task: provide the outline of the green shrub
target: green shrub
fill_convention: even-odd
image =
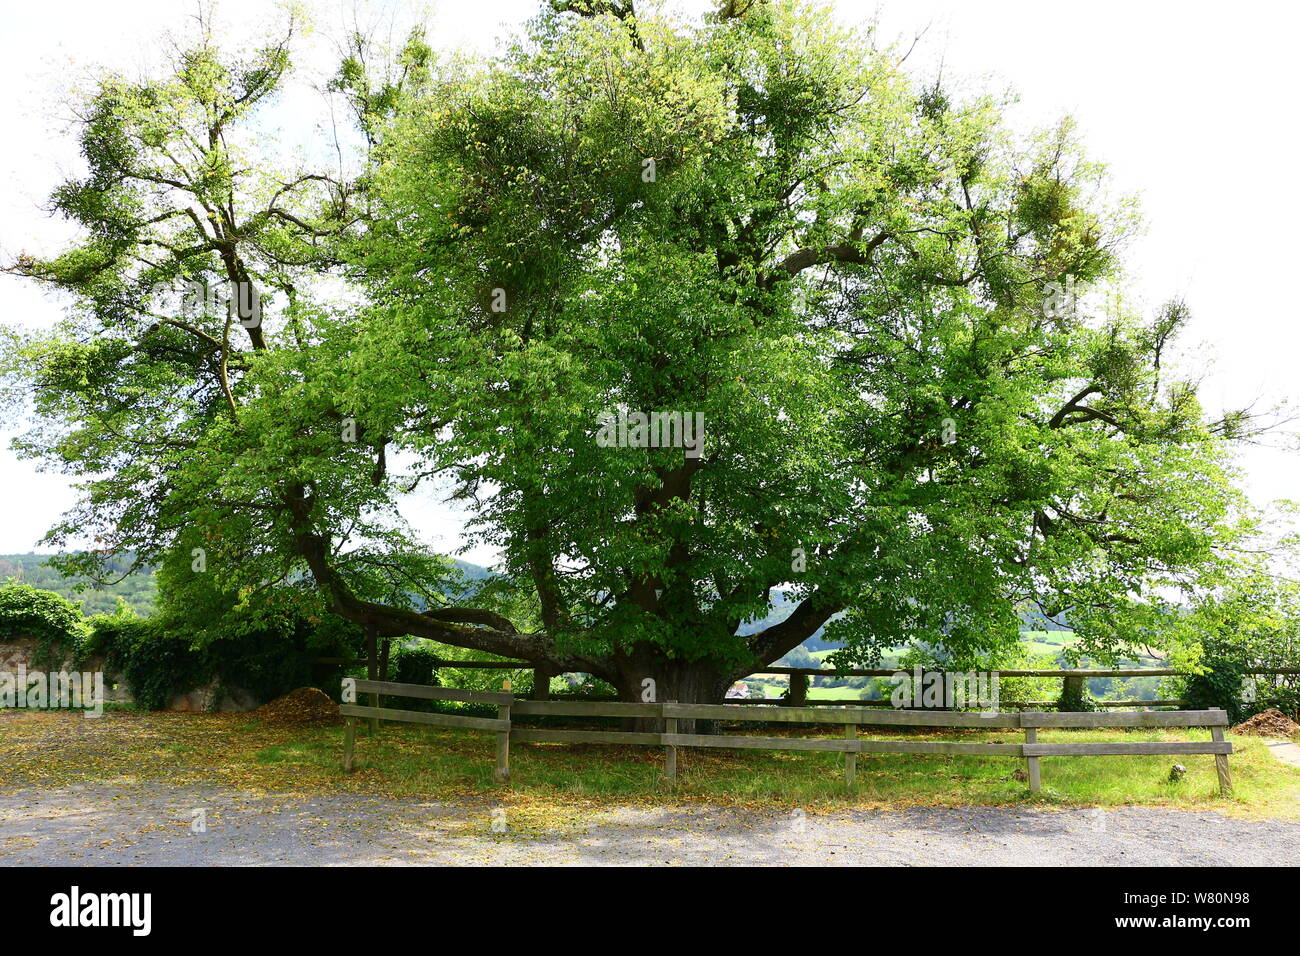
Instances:
[[[1243,680],[1248,665],[1244,650],[1240,644],[1213,636],[1202,641],[1203,654],[1202,665],[1207,669],[1207,673],[1190,675],[1186,678],[1183,693],[1190,709],[1197,710],[1220,708],[1227,711],[1230,723],[1234,725],[1249,717],[1256,708],[1242,700]]]
[[[202,657],[186,639],[166,633],[158,620],[141,618],[119,609],[117,614],[92,617],[93,632],[87,643],[91,653],[104,656],[106,668],[119,671],[128,686],[137,709],[163,710],[174,696],[188,692],[208,682],[210,674]]]
[[[431,648],[423,647],[398,647],[390,660],[390,680],[395,682],[437,686],[439,682],[436,670],[440,660]]]
[[[1063,679],[1063,685],[1057,706],[1059,712],[1091,712],[1097,710],[1096,703],[1089,690],[1085,679]]]
[[[352,654],[347,631],[315,626],[304,620],[287,620],[282,627],[264,627],[226,635],[196,646],[188,635],[169,625],[165,618],[138,618],[123,608],[116,614],[92,618],[93,632],[86,645],[91,653],[104,655],[107,667],[122,673],[137,707],[148,710],[164,709],[173,698],[215,681],[223,688],[244,690],[261,703],[303,686],[321,686],[336,697],[342,670],[341,665],[315,665],[314,658]]]
[[[421,646],[427,647],[440,658],[443,663],[438,672],[439,683],[443,686],[465,689],[497,692],[501,690],[503,681],[510,680],[515,691],[522,691],[531,686],[532,665],[524,665],[517,668],[502,669],[458,668],[455,663],[462,660],[487,661],[502,659],[495,655],[472,649],[456,647],[438,642],[426,641]]]
[[[79,608],[56,593],[16,582],[0,585],[0,641],[23,636],[35,637],[38,641],[33,666],[54,668],[69,660],[76,662],[83,658],[86,624]]]

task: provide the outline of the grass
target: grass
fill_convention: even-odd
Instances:
[[[1065,647],[1070,646],[1078,642],[1078,638],[1073,632],[1065,631],[1030,630],[1021,632],[1022,642],[1051,645],[1057,647]]]
[[[505,793],[492,782],[494,740],[489,734],[388,724],[376,736],[358,735],[356,773],[341,773],[342,728],[283,729],[237,714],[109,713],[94,721],[69,712],[10,712],[0,717],[0,754],[8,769],[0,783],[6,789],[106,784],[127,789],[169,784],[302,794],[350,793],[405,798],[473,801],[502,800],[546,816],[570,814],[580,806],[703,804],[817,808],[998,805],[1093,806],[1141,805],[1219,811],[1236,815],[1300,818],[1300,769],[1281,764],[1258,739],[1231,736],[1236,751],[1230,761],[1236,792],[1228,799],[1219,796],[1212,756],[1042,758],[1043,794],[1033,798],[1018,775],[1023,761],[995,756],[858,755],[857,785],[851,790],[843,783],[841,754],[679,749],[679,785],[669,793],[660,782],[663,754],[659,748],[564,744],[513,744],[511,757],[512,785]],[[1208,731],[1040,731],[1040,741],[1206,740]],[[911,738],[1023,742],[1019,732],[947,730],[907,734]],[[1188,768],[1179,783],[1167,781],[1174,761]],[[785,732],[829,737],[835,730],[810,728]],[[899,736],[903,733],[873,729],[872,736]]]
[[[847,687],[809,687],[807,691],[808,699],[826,700],[855,699],[861,699],[862,689]]]

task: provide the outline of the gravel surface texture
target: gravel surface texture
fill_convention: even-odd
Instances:
[[[988,807],[886,811],[776,812],[700,807],[611,809],[554,830],[511,825],[509,808],[333,795],[310,798],[173,788],[125,792],[108,788],[77,787],[41,793],[0,795],[0,865],[425,865],[466,864],[627,865],[1130,866],[1295,865],[1300,862],[1300,821],[1231,819],[1216,813],[1140,808],[1062,810]]]

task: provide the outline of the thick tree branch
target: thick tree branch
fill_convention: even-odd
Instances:
[[[843,605],[828,601],[817,591],[802,601],[792,614],[783,621],[749,637],[749,646],[760,666],[770,664],[801,644],[821,627],[835,614],[844,609]]]
[[[606,660],[586,655],[559,653],[551,637],[543,633],[521,634],[502,616],[488,610],[467,608],[446,608],[420,612],[359,599],[332,565],[326,538],[312,529],[310,517],[313,501],[300,486],[288,489],[282,498],[290,516],[296,549],[307,563],[318,586],[331,602],[334,613],[374,630],[382,636],[409,635],[549,666],[558,672],[575,671],[591,673],[609,681],[614,676]],[[488,626],[474,627],[466,624],[482,624]]]
[[[874,251],[892,234],[883,230],[865,244],[854,242],[798,249],[776,264],[773,271],[760,280],[760,286],[770,288],[778,282],[787,280],[814,266],[827,263],[870,264]]]

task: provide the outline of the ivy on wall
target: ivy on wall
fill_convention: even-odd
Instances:
[[[52,668],[69,661],[78,662],[83,655],[87,627],[79,608],[56,593],[19,583],[0,586],[0,640],[6,641],[21,637],[37,638],[37,646],[33,661],[34,666]]]

